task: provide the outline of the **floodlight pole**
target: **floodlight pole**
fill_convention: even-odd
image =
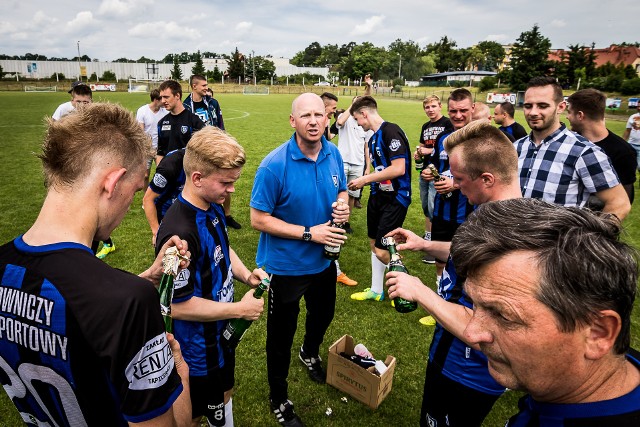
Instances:
[[[80,46],[79,48],[80,41],[77,41],[78,62],[79,70],[78,80],[81,81],[82,81],[81,69],[80,56]]]

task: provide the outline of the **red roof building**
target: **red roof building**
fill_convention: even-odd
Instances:
[[[631,65],[640,76],[640,48],[633,46],[625,46],[611,45],[609,48],[593,49],[596,54],[595,62],[597,67],[604,65],[608,62],[616,66],[620,64]],[[553,49],[549,51],[548,60],[561,61],[563,53],[566,61],[570,52],[563,49]]]

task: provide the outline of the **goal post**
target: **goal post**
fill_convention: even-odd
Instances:
[[[244,86],[243,89],[243,95],[269,95],[269,87],[267,86],[261,85],[259,86]]]
[[[57,86],[41,86],[25,85],[24,87],[24,91],[27,92],[56,92],[57,90]]]
[[[154,79],[142,79],[130,78],[128,85],[128,92],[133,93],[137,92],[138,93],[142,92],[143,93],[149,93],[151,90],[159,88],[161,81]]]

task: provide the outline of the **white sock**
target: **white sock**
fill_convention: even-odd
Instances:
[[[340,268],[338,260],[335,260],[337,276],[338,276],[342,273]]]
[[[383,262],[378,259],[376,255],[372,251],[371,255],[372,271],[371,290],[381,295],[384,291],[383,284],[384,286],[384,276],[385,270],[387,266]]]

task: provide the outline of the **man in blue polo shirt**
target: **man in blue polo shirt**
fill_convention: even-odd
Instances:
[[[267,320],[267,365],[271,408],[280,424],[291,426],[303,426],[288,397],[287,379],[294,335],[296,330],[300,299],[304,296],[307,312],[305,338],[298,356],[308,369],[312,380],[323,384],[326,375],[322,367],[319,349],[334,315],[336,295],[336,264],[323,256],[323,245],[342,243],[347,239],[344,230],[329,226],[332,217],[338,222],[346,222],[349,218],[348,204],[336,205],[337,198],[347,199],[346,182],[342,159],[337,148],[322,136],[328,120],[321,97],[306,92],[293,100],[290,124],[296,131],[289,140],[271,152],[261,163],[256,174],[250,205],[252,226],[261,232],[256,257],[257,265],[262,266],[272,275],[269,296],[269,308]]]

